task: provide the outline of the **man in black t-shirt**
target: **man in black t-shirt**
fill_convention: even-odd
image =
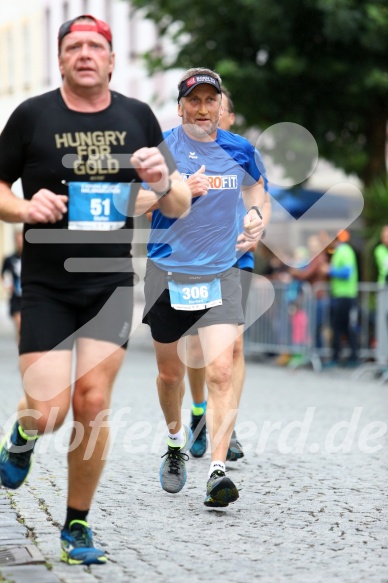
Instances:
[[[9,313],[14,322],[18,339],[19,339],[20,327],[21,297],[21,256],[23,245],[23,233],[19,231],[15,231],[14,240],[15,238],[15,252],[4,258],[1,271],[1,276],[3,283],[3,285],[7,292],[9,297]]]
[[[69,480],[66,520],[61,534],[62,560],[72,564],[100,564],[106,562],[104,551],[95,548],[86,518],[103,468],[109,430],[106,422],[114,380],[124,357],[131,326],[133,273],[131,261],[131,235],[137,192],[142,181],[149,183],[163,213],[176,218],[190,207],[191,194],[178,173],[169,151],[163,147],[161,130],[152,111],[146,104],[109,90],[109,82],[114,66],[111,31],[107,24],[87,14],[62,24],[58,34],[59,64],[62,80],[61,88],[24,101],[11,115],[0,137],[0,219],[9,222],[23,222],[25,238],[22,259],[22,278],[23,295],[20,346],[20,364],[25,394],[19,405],[18,420],[0,447],[0,483],[7,488],[17,489],[26,479],[31,463],[31,457],[38,435],[57,429],[65,419],[71,401],[75,425],[72,439],[82,434],[81,444],[68,448]],[[10,189],[19,176],[22,180],[24,199],[15,196]],[[98,427],[98,440],[90,444],[91,436]]]

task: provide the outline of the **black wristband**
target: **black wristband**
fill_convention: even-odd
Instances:
[[[263,219],[260,209],[258,206],[253,206],[248,210],[252,210],[252,209],[256,211],[260,219]]]
[[[168,180],[168,185],[166,190],[162,192],[157,192],[159,191],[154,190],[155,194],[160,198],[161,198],[167,195],[171,190],[172,186],[172,182],[170,178]]]

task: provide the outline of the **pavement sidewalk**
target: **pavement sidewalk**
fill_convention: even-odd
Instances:
[[[0,488],[0,572],[7,581],[39,583],[90,583],[111,581],[117,583],[136,581],[143,583],[206,583],[215,579],[228,583],[255,581],[262,583],[361,583],[388,583],[386,414],[387,388],[368,379],[352,383],[351,371],[327,371],[317,374],[310,370],[291,370],[267,365],[253,360],[247,363],[246,381],[237,424],[237,433],[245,451],[245,458],[226,467],[240,490],[240,499],[225,511],[207,511],[203,502],[210,457],[189,460],[187,485],[178,495],[171,495],[161,490],[158,476],[161,457],[165,451],[164,425],[155,387],[156,366],[147,331],[144,327],[132,340],[114,390],[111,415],[112,446],[90,515],[96,544],[104,546],[110,559],[106,566],[72,567],[59,561],[59,532],[64,519],[67,481],[66,455],[71,419],[54,435],[41,438],[37,445],[36,459],[27,483],[20,489],[10,493]],[[2,390],[0,422],[2,428],[13,414],[21,391],[15,343],[12,334],[1,334],[0,339],[0,378]],[[36,547],[29,565],[9,564],[13,550],[26,548],[31,556],[31,547]],[[190,397],[186,392],[183,405],[185,421],[189,419]]]

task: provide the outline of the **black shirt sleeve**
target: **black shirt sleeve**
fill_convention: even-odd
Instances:
[[[21,177],[25,161],[26,141],[27,130],[31,125],[31,120],[28,114],[28,101],[25,101],[15,109],[8,120],[0,136],[0,179],[11,184]]]

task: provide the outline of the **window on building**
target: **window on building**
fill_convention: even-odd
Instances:
[[[50,39],[51,29],[51,13],[50,8],[46,8],[44,15],[44,51],[43,56],[44,60],[44,77],[43,82],[45,86],[51,86],[51,43]]]
[[[135,11],[130,10],[129,19],[129,32],[128,30],[129,38],[129,58],[131,63],[135,62],[137,58],[137,17]]]
[[[6,33],[6,50],[7,58],[6,62],[7,76],[7,84],[8,92],[11,93],[14,91],[14,85],[15,81],[14,74],[15,63],[14,44],[13,33],[11,28],[9,28]]]
[[[32,81],[32,67],[31,56],[32,52],[31,41],[31,32],[29,23],[25,23],[23,26],[23,77],[24,89],[28,91],[31,87]]]
[[[112,11],[112,1],[110,0],[105,0],[105,20],[107,23],[111,23]]]
[[[63,18],[63,22],[69,20],[69,2],[65,1],[66,2],[63,2],[62,8]]]

